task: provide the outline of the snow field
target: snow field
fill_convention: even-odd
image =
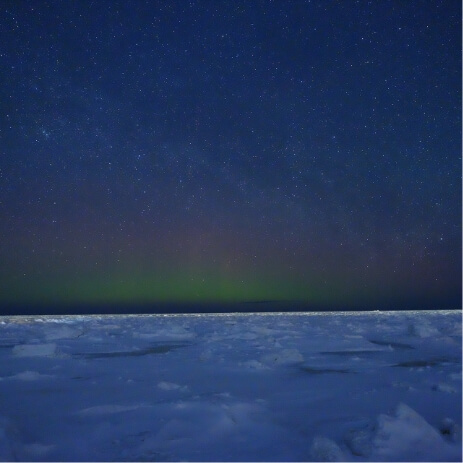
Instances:
[[[0,319],[0,460],[57,461],[181,461],[462,461],[461,427],[461,312],[371,312],[367,313],[211,315],[199,316],[4,317]]]

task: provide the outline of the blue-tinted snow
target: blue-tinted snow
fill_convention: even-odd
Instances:
[[[63,461],[161,460],[224,461],[362,461],[461,460],[462,377],[461,346],[461,312],[395,312],[339,313],[321,314],[277,314],[182,316],[84,316],[62,317],[0,317],[0,460]]]

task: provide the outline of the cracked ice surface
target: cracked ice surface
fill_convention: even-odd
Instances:
[[[462,461],[461,434],[461,311],[417,312],[346,312],[291,314],[250,314],[162,316],[136,316],[0,317],[0,460],[57,461],[149,461],[241,461]]]

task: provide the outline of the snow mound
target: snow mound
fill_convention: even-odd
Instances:
[[[425,321],[420,321],[422,322],[417,322],[409,325],[408,331],[411,336],[415,336],[421,338],[427,338],[441,335],[440,331],[436,327],[432,326],[429,322]]]
[[[131,460],[140,461],[139,455],[147,455],[155,453],[162,455],[171,455],[165,461],[223,461],[224,456],[227,461],[252,461],[258,454],[261,461],[266,461],[280,449],[266,437],[270,435],[277,436],[282,429],[270,422],[263,407],[255,403],[243,402],[222,403],[218,400],[213,403],[208,401],[179,402],[170,407],[158,410],[161,426],[150,435],[133,450]],[[285,461],[281,457],[275,461]],[[216,458],[220,454],[222,458]]]
[[[63,339],[75,338],[81,334],[81,332],[68,326],[60,326],[53,325],[49,327],[48,326],[45,335],[46,341],[51,341]]]
[[[346,461],[346,457],[340,448],[333,440],[323,437],[317,436],[319,437],[315,437],[312,443],[310,454],[314,461],[324,461],[329,462],[342,461]]]
[[[440,392],[449,393],[453,394],[458,392],[456,388],[451,385],[441,382],[438,383],[432,386],[432,390]]]
[[[3,379],[15,379],[25,381],[35,381],[37,380],[53,378],[55,376],[51,375],[46,375],[38,373],[40,372],[35,371],[26,371],[10,376]]]
[[[164,382],[159,382],[157,386],[159,389],[167,391],[174,390],[184,392],[188,391],[188,387],[186,386],[182,386],[174,383]]]
[[[247,369],[256,370],[265,370],[270,368],[266,366],[260,362],[256,360],[250,360],[248,361],[242,362],[239,364],[243,367]]]
[[[296,363],[304,361],[304,358],[300,352],[296,349],[283,349],[283,350],[275,352],[271,354],[264,356],[262,359],[265,363],[270,364],[285,364]]]
[[[132,411],[140,408],[142,405],[103,405],[99,406],[95,406],[80,410],[76,414],[80,416],[93,416],[108,415],[115,414],[128,411]]]
[[[371,457],[377,461],[393,461],[397,460],[418,461],[441,461],[446,458],[453,459],[451,455],[455,455],[455,450],[448,444],[444,440],[440,433],[433,427],[425,421],[425,419],[408,406],[402,403],[397,408],[395,416],[381,415],[378,418],[376,432],[372,442],[373,450]]]
[[[56,352],[56,343],[49,343],[47,344],[28,344],[18,345],[13,348],[13,355],[20,357],[35,357],[50,356],[54,356]]]

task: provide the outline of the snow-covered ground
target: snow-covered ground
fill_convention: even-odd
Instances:
[[[407,461],[416,460],[461,461],[462,377],[461,312],[394,312],[289,314],[142,316],[0,317],[0,460],[55,461],[129,461],[245,461]]]

